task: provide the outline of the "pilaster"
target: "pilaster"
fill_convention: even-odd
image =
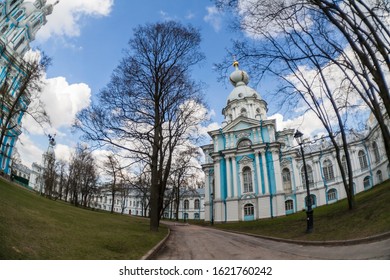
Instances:
[[[263,194],[268,194],[270,193],[268,177],[267,163],[266,161],[265,152],[264,152],[260,154],[262,161],[263,174],[265,189],[265,193]]]
[[[232,197],[231,182],[231,170],[230,166],[231,158],[228,156],[227,156],[225,161],[226,167],[227,184],[227,196],[228,198]]]

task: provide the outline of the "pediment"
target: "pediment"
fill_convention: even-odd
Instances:
[[[224,133],[241,131],[244,130],[259,126],[260,125],[258,120],[251,119],[243,117],[239,117],[224,127],[222,130]]]
[[[247,156],[245,156],[238,161],[240,164],[245,164],[253,162],[253,159]]]
[[[255,194],[251,193],[246,193],[248,194],[245,194],[241,196],[241,200],[249,200],[256,199],[256,198]],[[245,201],[246,204],[248,201]]]

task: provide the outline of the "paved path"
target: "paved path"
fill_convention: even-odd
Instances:
[[[212,259],[223,260],[268,259],[285,260],[296,259],[300,260],[311,259],[390,259],[390,239],[366,244],[331,247],[299,245],[274,241],[238,234],[226,232],[210,228],[190,225],[181,225],[170,224],[171,234],[166,243],[155,256],[154,258],[160,260],[208,260]]]

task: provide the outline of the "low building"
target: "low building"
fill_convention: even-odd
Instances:
[[[33,163],[30,175],[29,186],[31,188],[37,192],[41,193],[41,195],[44,191],[43,177],[44,169],[41,165],[37,163]]]
[[[31,171],[28,167],[22,164],[20,164],[14,163],[12,166],[11,176],[11,180],[17,183],[26,187],[29,187],[29,183]]]
[[[137,216],[149,216],[149,208],[147,195],[134,188],[132,188],[125,197],[118,192],[114,197],[113,212]],[[178,218],[183,220],[194,219],[204,219],[204,188],[196,189],[189,189],[183,188],[181,190],[180,201],[178,209]],[[111,192],[107,190],[108,191],[102,191],[98,194],[92,196],[90,206],[93,208],[99,209],[107,211],[111,211],[113,199],[112,198]],[[176,219],[176,203],[171,199],[169,199],[169,189],[166,196],[166,200],[163,217],[165,219]]]

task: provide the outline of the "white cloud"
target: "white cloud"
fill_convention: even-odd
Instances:
[[[315,136],[318,132],[323,130],[323,126],[321,122],[315,114],[311,111],[307,111],[302,115],[295,117],[297,118],[289,119],[285,120],[283,115],[279,114],[278,113],[268,117],[268,119],[276,119],[277,131],[281,131],[285,129],[292,129],[296,130],[297,129],[301,131],[304,135],[309,136]]]
[[[214,123],[211,123],[206,126],[200,126],[198,131],[199,135],[206,137],[206,139],[210,138],[210,135],[209,137],[207,132],[216,130],[222,127],[216,122],[212,122]]]
[[[65,145],[61,144],[57,144],[55,147],[54,151],[55,151],[56,160],[62,160],[66,162],[69,162],[71,158],[71,155],[74,153],[75,149],[75,148]]]
[[[193,12],[189,11],[185,17],[188,21],[189,20],[195,18],[195,14]]]
[[[57,77],[45,80],[46,85],[41,94],[41,100],[45,105],[47,113],[51,121],[51,129],[54,129],[57,134],[59,128],[70,127],[73,123],[77,113],[90,105],[91,91],[88,85],[83,83],[75,84],[69,84],[64,77]],[[30,133],[37,134],[43,134],[48,127],[42,128],[28,115],[23,118],[23,125]],[[35,106],[34,101],[30,106]],[[53,133],[55,132],[51,131],[49,132]]]
[[[42,156],[42,154],[44,151],[37,147],[33,141],[24,133],[20,135],[16,144],[16,147],[21,157],[23,164],[30,166],[34,162],[40,163]]]
[[[214,6],[208,6],[210,7],[206,7],[207,13],[208,14],[204,17],[204,21],[212,25],[212,26],[216,32],[220,31],[221,30],[222,20],[222,13]]]
[[[108,16],[112,9],[115,0],[62,0],[55,6],[52,14],[48,16],[48,23],[38,32],[37,37],[38,40],[43,41],[54,35],[59,36],[75,37],[80,35],[80,31],[81,19],[86,16],[91,17],[97,17]],[[47,4],[53,4],[56,0],[49,0]]]

